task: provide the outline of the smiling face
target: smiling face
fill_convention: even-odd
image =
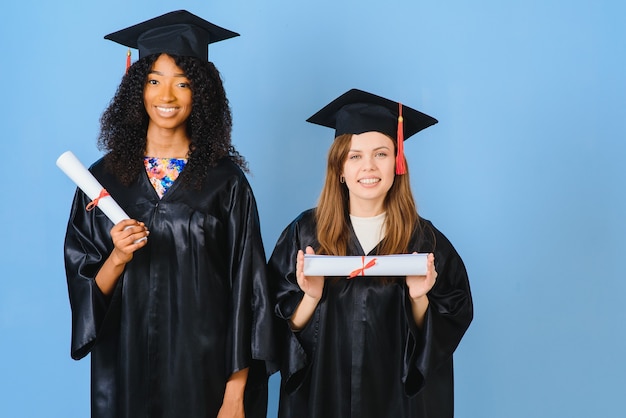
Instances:
[[[144,105],[149,117],[150,128],[156,128],[172,130],[186,129],[186,121],[192,111],[192,93],[189,81],[182,70],[177,66],[173,58],[162,53],[154,63],[148,75],[143,93]]]
[[[365,133],[352,136],[349,152],[343,166],[342,175],[345,179],[345,183],[349,191],[350,214],[367,217],[378,215],[384,211],[384,200],[395,179],[395,149],[393,141],[384,134],[377,132],[365,132]]]

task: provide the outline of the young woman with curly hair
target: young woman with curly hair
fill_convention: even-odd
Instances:
[[[180,178],[184,184],[203,179],[209,169],[223,158],[228,157],[247,172],[247,164],[231,144],[231,133],[232,121],[229,106],[219,73],[212,62],[199,60],[193,57],[170,55],[177,67],[181,69],[190,81],[190,89],[192,93],[192,109],[186,124],[186,133],[189,138],[188,162]],[[147,141],[146,134],[150,120],[144,104],[143,93],[147,78],[158,55],[154,54],[141,59],[129,68],[127,75],[122,81],[111,103],[101,118],[101,130],[98,143],[101,149],[109,151],[105,158],[108,167],[118,173],[125,184],[131,183],[144,168],[143,161]]]
[[[98,210],[85,210],[90,200],[78,189],[73,204],[65,241],[65,259],[72,314],[72,358],[79,359],[90,353],[92,364],[92,416],[97,418],[164,417],[265,417],[267,405],[267,380],[273,348],[272,320],[265,277],[265,260],[255,199],[244,174],[247,164],[231,143],[231,114],[219,73],[206,54],[208,43],[238,35],[183,11],[169,13],[107,36],[117,42],[139,49],[140,58],[128,70],[102,119],[98,144],[107,154],[89,169],[131,218],[114,225]]]
[[[453,418],[452,354],[472,320],[473,310],[468,278],[463,262],[449,241],[432,223],[418,216],[403,152],[402,140],[437,122],[428,115],[378,96],[354,89],[336,99],[307,121],[335,129],[335,138],[329,152],[325,181],[317,207],[303,212],[287,227],[279,238],[269,262],[270,281],[276,298],[275,312],[283,324],[279,331],[282,350],[279,416],[285,418],[324,418],[337,417],[384,418]],[[427,253],[425,275],[394,277],[380,276],[332,277],[304,275],[304,253],[336,256],[370,256],[409,253]]]

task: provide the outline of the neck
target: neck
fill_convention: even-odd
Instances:
[[[361,217],[373,217],[381,214],[385,211],[384,209],[383,202],[365,201],[356,201],[350,200],[349,205],[349,213],[354,216]]]
[[[189,150],[190,141],[184,130],[172,130],[157,129],[148,127],[146,146],[146,156],[165,158],[187,158]]]

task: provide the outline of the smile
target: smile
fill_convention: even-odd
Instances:
[[[359,183],[366,184],[374,184],[379,182],[382,180],[379,178],[366,178],[358,180]]]
[[[156,109],[161,112],[169,113],[173,112],[178,109],[175,107],[162,107],[156,106]]]

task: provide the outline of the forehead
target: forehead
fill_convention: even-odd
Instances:
[[[152,65],[151,71],[155,72],[166,73],[170,73],[173,75],[184,76],[184,72],[176,63],[174,59],[170,56],[166,54],[161,54],[155,61]]]
[[[353,150],[357,150],[374,149],[382,147],[386,147],[392,149],[394,148],[394,144],[392,139],[386,135],[382,133],[374,131],[371,131],[360,134],[353,134],[351,139],[350,148]]]

